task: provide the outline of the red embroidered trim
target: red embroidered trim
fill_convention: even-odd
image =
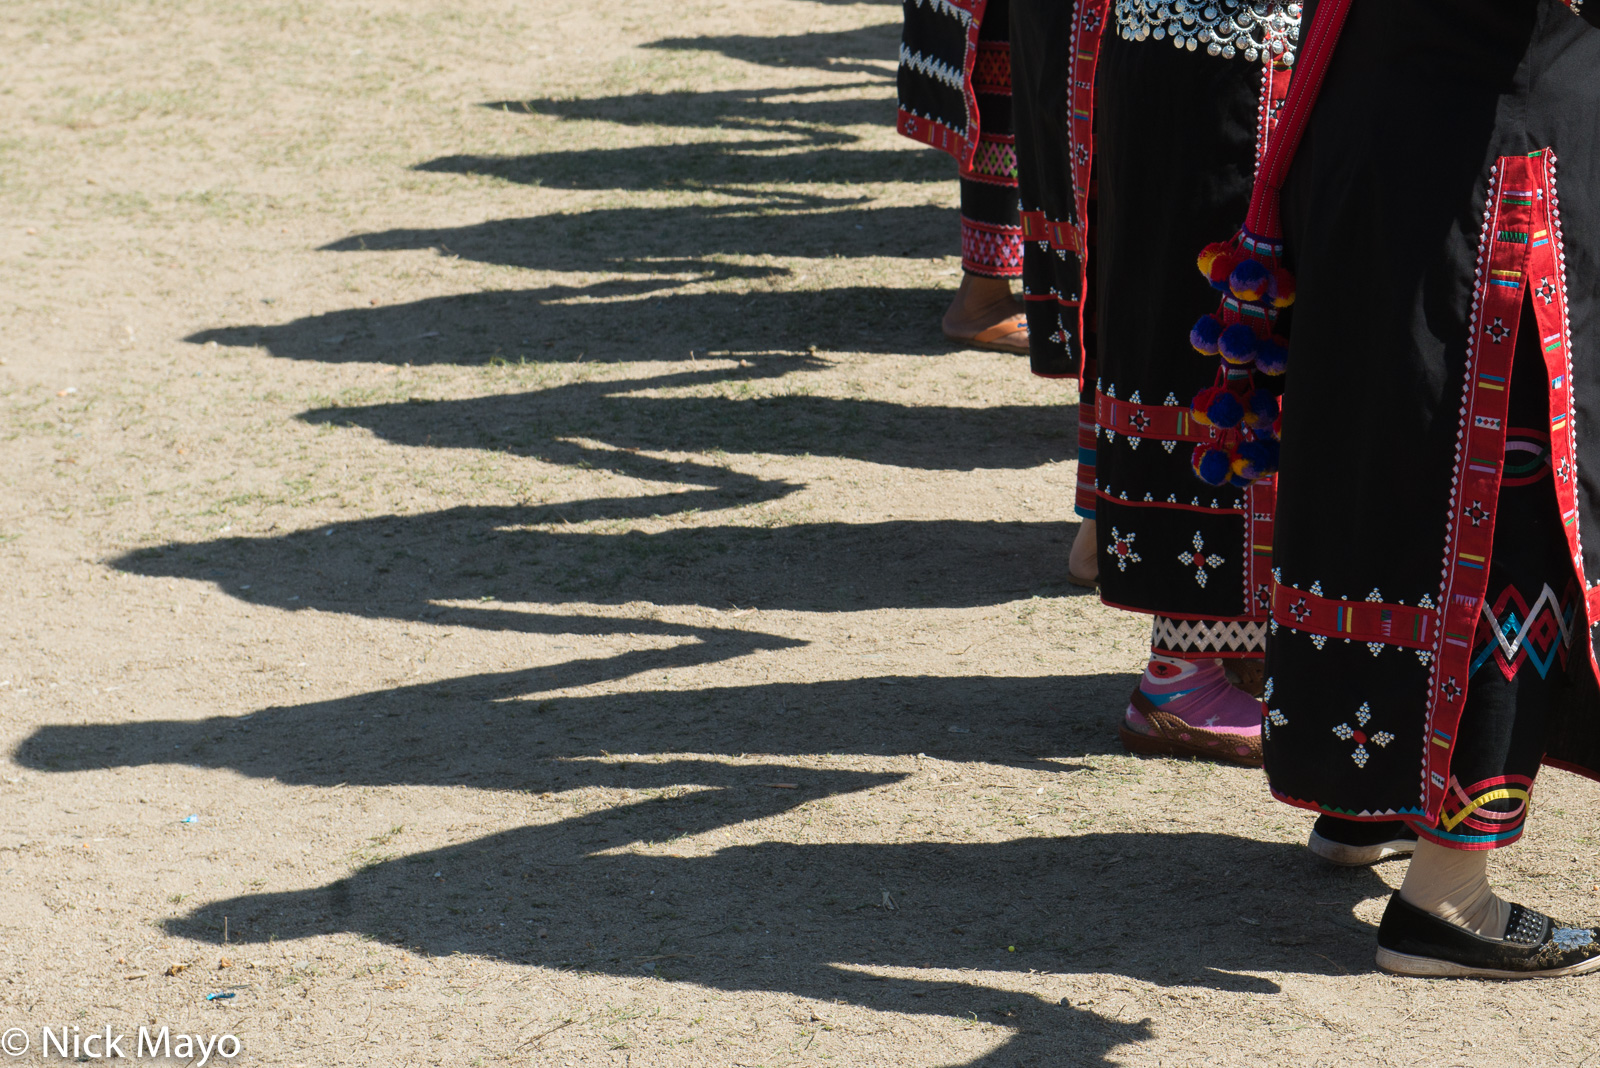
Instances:
[[[1058,251],[1077,251],[1078,237],[1072,224],[1067,222],[1049,219],[1043,211],[1025,211],[1020,214],[1024,240],[1048,242],[1051,247]]]
[[[964,270],[989,277],[1014,277],[1021,274],[1023,266],[1023,240],[1019,228],[977,222],[963,216],[961,222],[962,259]]]
[[[1276,240],[1281,238],[1280,191],[1300,142],[1350,7],[1352,0],[1322,0],[1298,50],[1294,76],[1278,117],[1278,125],[1261,159],[1246,224],[1249,234]]]
[[[1072,235],[1068,244],[1065,233],[1050,238],[1054,247],[1072,249],[1078,256],[1079,269],[1077,330],[1079,339],[1086,337],[1087,309],[1083,306],[1088,284],[1088,221],[1094,142],[1095,78],[1102,37],[1106,26],[1110,0],[1075,0],[1069,52],[1073,60],[1069,97],[1068,148],[1072,172],[1076,225],[1063,228]],[[1082,369],[1089,361],[1086,353],[1080,366],[1079,387],[1085,385]]]
[[[1191,407],[1172,405],[1143,405],[1115,399],[1099,392],[1095,401],[1095,418],[1098,426],[1131,437],[1198,443],[1211,440],[1215,435],[1215,430],[1195,422]]]
[[[1078,408],[1078,470],[1075,494],[1075,507],[1093,515],[1097,507],[1096,488],[1097,432],[1093,402],[1080,400]]]
[[[983,134],[979,138],[971,157],[970,163],[959,168],[961,177],[992,184],[1015,188],[1018,184],[1015,136]]]
[[[1422,770],[1425,805],[1429,820],[1437,820],[1446,795],[1450,762],[1467,691],[1473,636],[1486,594],[1503,466],[1510,380],[1518,330],[1530,325],[1537,329],[1547,374],[1553,482],[1578,588],[1587,590],[1579,542],[1575,443],[1572,425],[1570,331],[1553,153],[1549,149],[1526,156],[1501,157],[1491,172],[1491,190],[1482,230],[1459,426],[1441,589],[1443,619],[1430,679],[1427,737]],[[1534,323],[1521,323],[1523,304],[1531,290]],[[1600,675],[1591,647],[1591,667]]]
[[[918,142],[949,153],[960,162],[968,158],[975,149],[976,141],[969,145],[963,134],[939,122],[899,109],[897,113],[897,130],[899,134]]]
[[[981,93],[1008,95],[1012,92],[1012,75],[1010,45],[1006,43],[985,41],[979,44],[976,54],[971,79],[974,90]]]
[[[956,131],[941,123],[916,115],[902,108],[897,111],[897,130],[901,135],[952,154],[963,171],[970,168],[980,134],[980,117],[973,85],[973,73],[977,58],[982,19],[989,0],[945,0],[952,6],[970,14],[964,59],[963,94],[967,112],[967,129],[965,133]]]
[[[1272,591],[1275,581],[1272,572],[1272,552],[1276,507],[1276,477],[1258,480],[1250,486],[1246,494],[1247,511],[1243,534],[1245,558],[1249,563],[1245,571],[1245,599],[1259,619],[1270,618]]]
[[[1292,806],[1353,821],[1378,821],[1413,820],[1420,814],[1415,810],[1391,810],[1380,812],[1369,812],[1356,813],[1343,809],[1325,805],[1319,802],[1296,798],[1268,785],[1269,791],[1276,800]]]
[[[1262,86],[1258,111],[1256,166],[1258,170],[1266,154],[1271,135],[1276,130],[1281,111],[1287,98],[1292,72],[1291,68],[1280,69],[1269,53],[1263,64]]]
[[[1435,609],[1378,602],[1362,602],[1325,598],[1285,584],[1276,584],[1272,594],[1272,618],[1278,625],[1302,632],[1369,643],[1379,643],[1409,648],[1431,649],[1439,635],[1439,615]]]

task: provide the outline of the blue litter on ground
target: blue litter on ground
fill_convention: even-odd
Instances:
[[[205,995],[208,1002],[220,1000],[231,999],[237,995],[233,992],[222,992]]]

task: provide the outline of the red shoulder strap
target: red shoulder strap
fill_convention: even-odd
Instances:
[[[1318,95],[1352,0],[1322,0],[1300,44],[1288,93],[1258,172],[1245,229],[1254,237],[1273,239],[1281,238],[1281,222],[1279,214],[1280,191],[1296,152]]]

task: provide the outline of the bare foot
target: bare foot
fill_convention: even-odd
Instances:
[[[946,337],[971,347],[1028,355],[1028,335],[1024,305],[1013,296],[1008,280],[964,273],[953,300],[942,319],[942,328]]]
[[[1069,554],[1068,579],[1075,584],[1092,588],[1096,586],[1098,581],[1098,567],[1096,521],[1092,519],[1080,520],[1080,525]]]

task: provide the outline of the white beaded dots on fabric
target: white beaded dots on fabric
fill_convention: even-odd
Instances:
[[[1135,41],[1171,39],[1176,47],[1194,51],[1203,45],[1210,55],[1231,58],[1239,56],[1253,62],[1271,56],[1286,65],[1292,65],[1299,38],[1302,4],[1280,0],[1115,0],[1116,19],[1122,38]]]

